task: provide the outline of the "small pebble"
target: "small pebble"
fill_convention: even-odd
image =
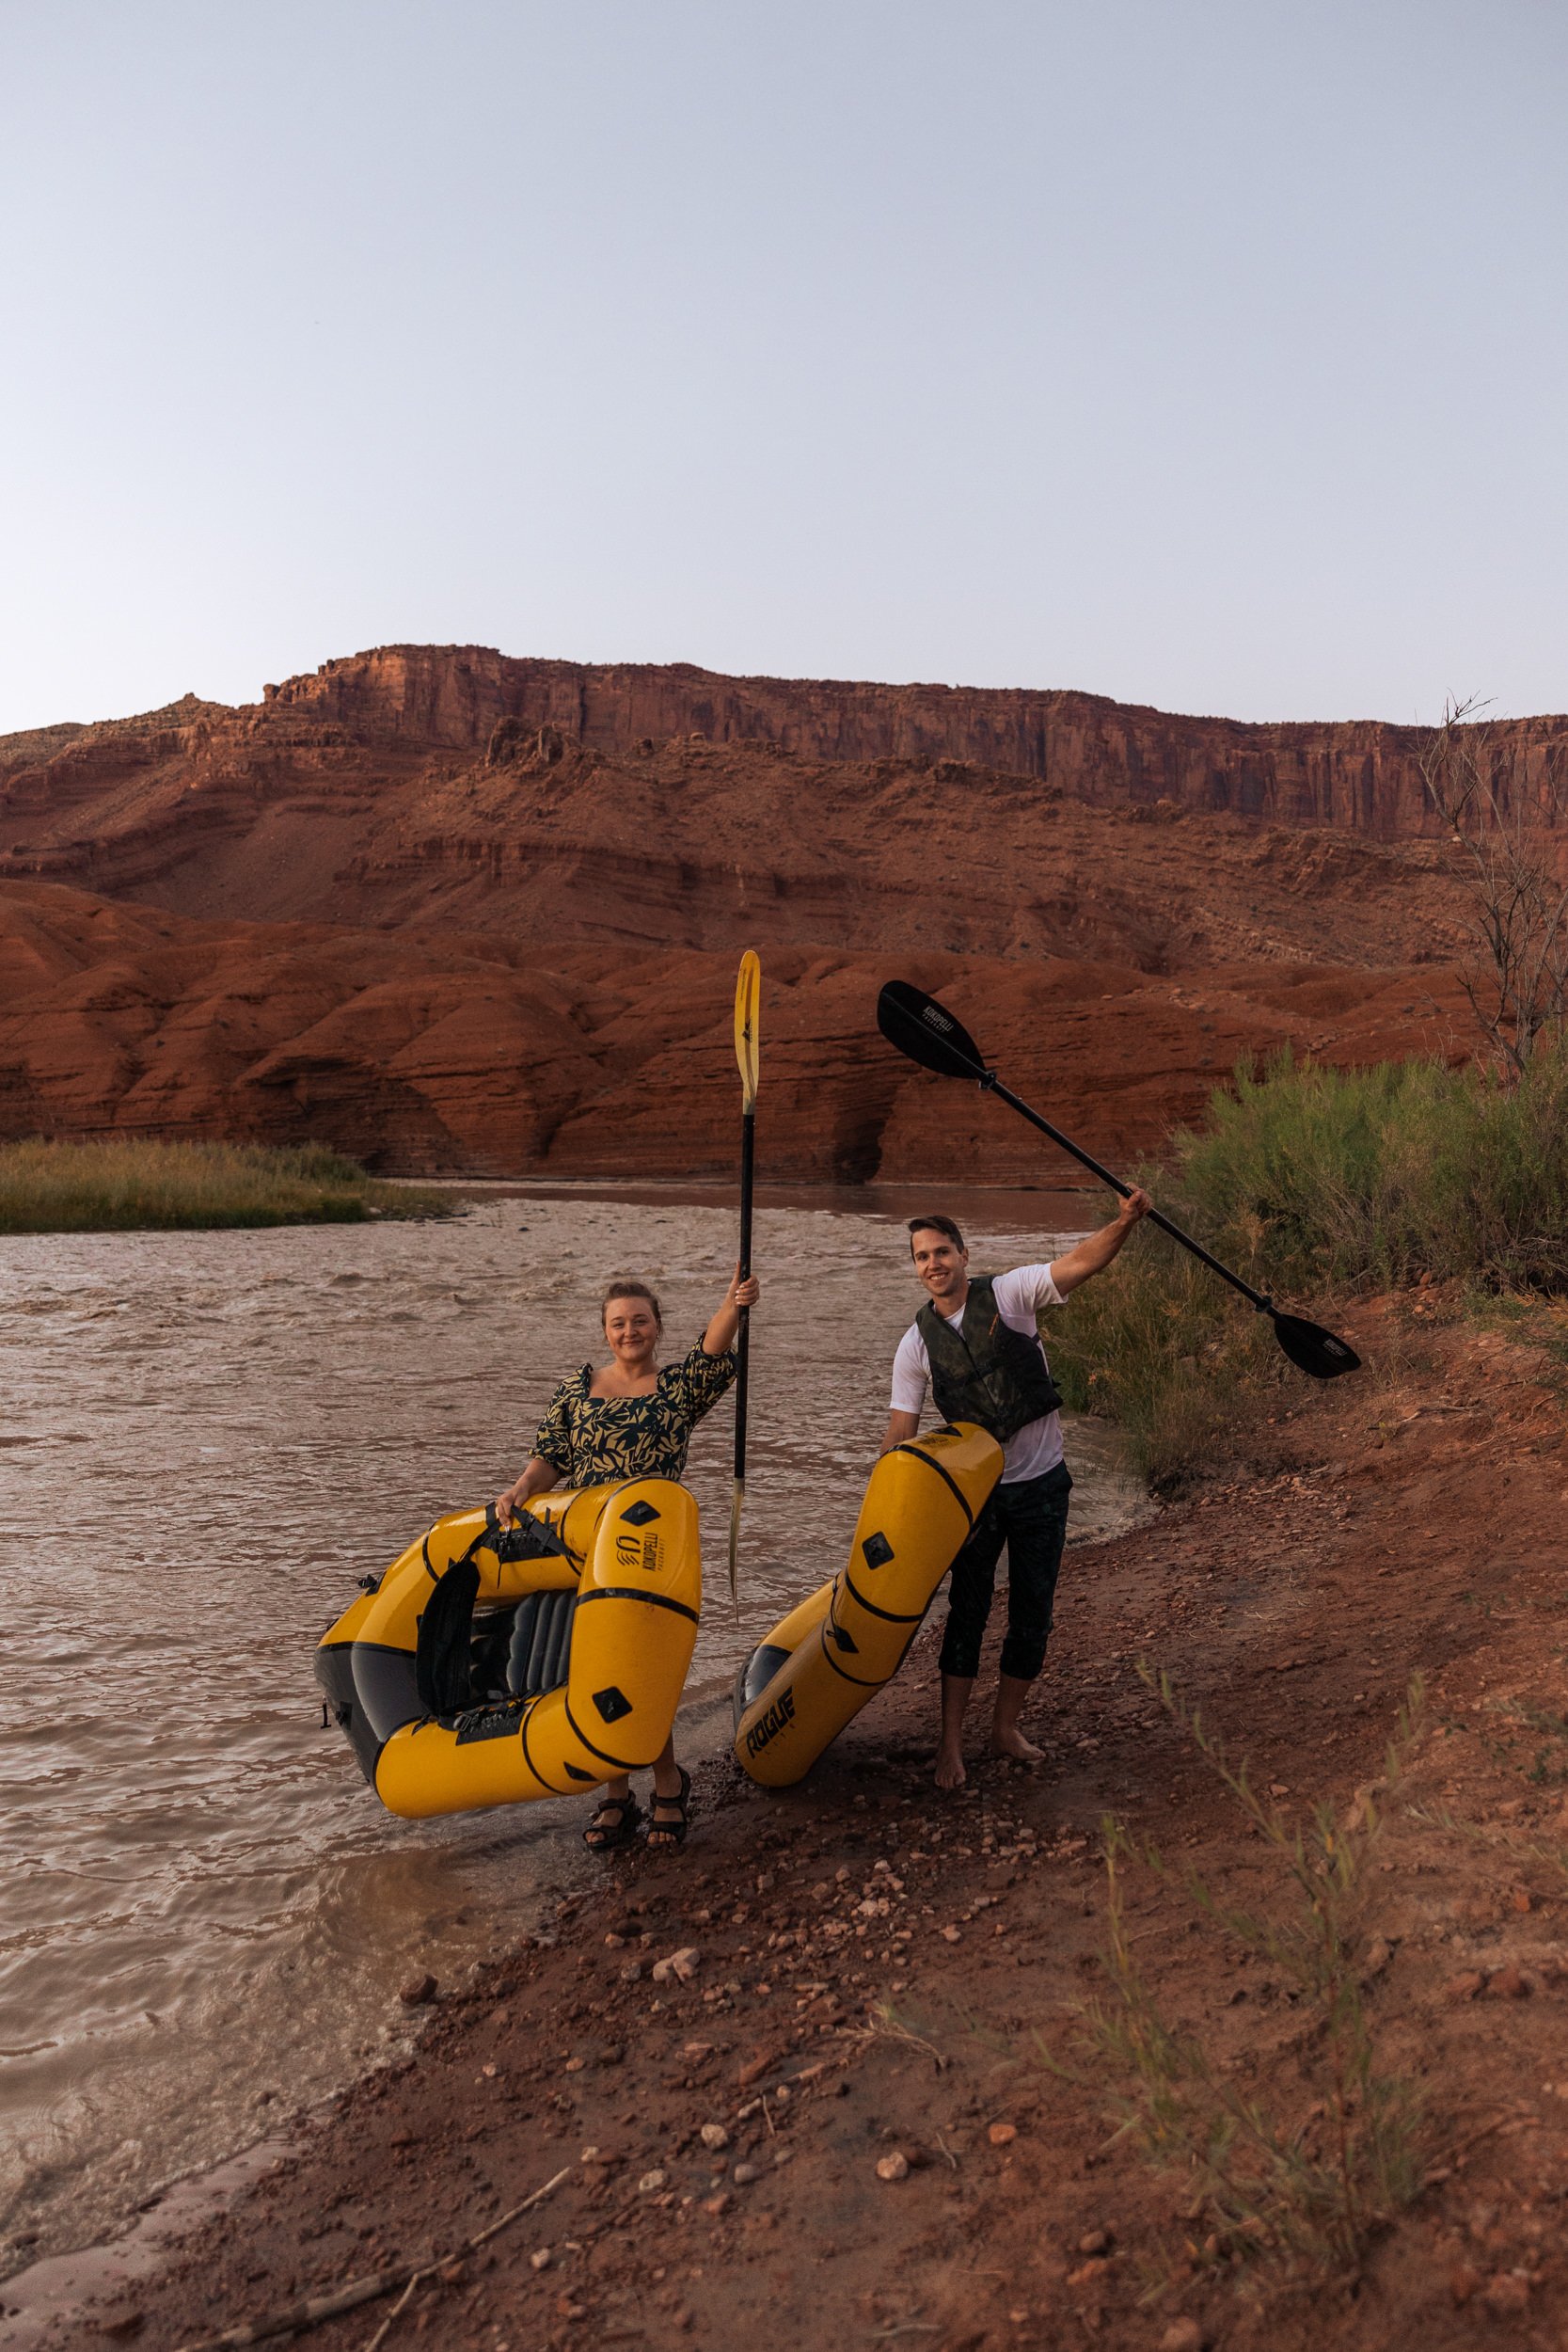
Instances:
[[[878,2178],[885,2183],[900,2182],[908,2176],[910,2168],[907,2158],[901,2152],[895,2151],[877,2160],[876,2170]]]
[[[646,2172],[640,2178],[638,2185],[640,2193],[653,2193],[666,2186],[667,2175],[663,2169],[655,2169]]]
[[[988,2137],[993,2147],[1006,2146],[1017,2137],[1017,2126],[1009,2122],[997,2121],[989,2127]]]
[[[434,1976],[426,1972],[408,1979],[399,1989],[399,2000],[404,2006],[412,2008],[426,2005],[434,1999],[437,1990],[437,1981]]]
[[[1201,2352],[1203,2339],[1198,2321],[1189,2316],[1182,2316],[1172,2321],[1162,2335],[1160,2342],[1160,2352]]]
[[[1096,2228],[1083,2234],[1078,2241],[1078,2251],[1085,2256],[1102,2254],[1108,2250],[1112,2242],[1111,2234],[1105,2228]]]
[[[733,2168],[732,2180],[735,2185],[740,2186],[751,2185],[760,2177],[760,2168],[754,2164],[741,2161]]]
[[[702,2125],[700,2136],[704,2146],[711,2150],[722,2150],[729,2145],[730,2135],[721,2123],[711,2122]]]
[[[529,2257],[531,2268],[536,2272],[543,2271],[550,2265],[552,2259],[552,2249],[546,2246],[534,2250]]]

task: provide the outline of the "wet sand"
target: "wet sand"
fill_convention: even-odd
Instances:
[[[639,1187],[637,1199],[493,1187],[461,1222],[240,1233],[26,1237],[0,1254],[0,1340],[8,1402],[0,1432],[0,1543],[11,1670],[0,1697],[0,1861],[8,1892],[0,1938],[0,2269],[92,2239],[182,2172],[219,2160],[407,2040],[395,1989],[416,1963],[449,1979],[523,1932],[586,1862],[564,1809],[548,1806],[414,1826],[391,1821],[366,1791],[340,1734],[323,1728],[309,1651],[353,1589],[440,1513],[488,1496],[518,1469],[552,1383],[595,1349],[594,1301],[608,1271],[639,1270],[662,1287],[672,1347],[695,1340],[729,1273],[733,1212]],[[914,1303],[898,1226],[851,1195],[831,1206],[764,1206],[756,1252],[769,1288],[757,1322],[741,1623],[712,1585],[679,1736],[699,1752],[721,1741],[734,1664],[800,1593],[839,1566],[881,1425],[891,1349]],[[1140,1502],[1102,1432],[1074,1438],[1079,1534],[1120,1522]],[[690,1458],[712,1570],[727,1521],[731,1413],[724,1405],[700,1431]],[[1009,1262],[1049,1245],[1000,1216],[975,1227],[976,1249]],[[1042,1208],[1082,1217],[1078,1200],[985,1195],[985,1211]]]

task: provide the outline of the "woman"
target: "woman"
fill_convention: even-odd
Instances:
[[[691,1430],[725,1392],[737,1374],[735,1343],[742,1309],[753,1306],[760,1293],[755,1278],[740,1279],[738,1268],[700,1342],[680,1363],[658,1369],[657,1356],[662,1327],[659,1301],[646,1282],[618,1276],[606,1287],[601,1320],[612,1360],[596,1370],[590,1365],[557,1388],[535,1439],[533,1454],[520,1476],[496,1502],[503,1526],[528,1499],[561,1483],[580,1488],[641,1475],[682,1479]],[[684,1842],[689,1822],[690,1777],[675,1761],[672,1736],[654,1765],[654,1794],[647,1835],[649,1848],[673,1849]],[[630,1844],[643,1815],[626,1775],[606,1781],[601,1801],[584,1836],[591,1851],[609,1852]]]

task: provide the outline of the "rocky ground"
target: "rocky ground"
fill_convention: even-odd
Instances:
[[[1255,1466],[1115,1542],[1069,1553],[1051,1663],[1031,1721],[1049,1758],[1032,1770],[984,1760],[977,1722],[970,1786],[944,1801],[928,1779],[935,1671],[931,1638],[802,1788],[765,1797],[722,1759],[701,1771],[693,1836],[677,1858],[623,1857],[583,1883],[562,1820],[564,1893],[552,1918],[488,1975],[428,1994],[419,2044],[305,2128],[277,2169],[177,2248],[159,2275],[55,2328],[52,2345],[119,2341],[170,2352],[367,2276],[432,2262],[386,2339],[496,2352],[545,2345],[904,2341],[941,2352],[1040,2346],[1345,2347],[1561,2343],[1568,2319],[1568,1814],[1564,1366],[1554,1340],[1461,1321],[1432,1295],[1359,1311],[1347,1327],[1373,1368],[1258,1429]],[[1102,1820],[1112,1812],[1227,1902],[1282,1919],[1290,1910],[1279,1863],[1138,1675],[1139,1659],[1164,1666],[1288,1822],[1326,1802],[1352,1830],[1372,1792],[1385,1819],[1353,1933],[1378,2070],[1406,2081],[1423,2104],[1410,2146],[1425,2181],[1409,2208],[1370,2229],[1364,2262],[1330,2261],[1291,2278],[1265,2227],[1234,2252],[1182,2171],[1159,2170],[1116,2120],[1132,2083],[1085,2039],[1084,2003],[1108,1994]],[[1127,1879],[1129,1948],[1163,2011],[1201,2040],[1215,2074],[1318,2145],[1323,2021],[1176,1880],[1133,1866]],[[1386,1743],[1414,1675],[1426,1677],[1426,1713],[1402,1781],[1379,1794]],[[388,2295],[313,2328],[319,2352],[368,2344],[395,2304]],[[547,2184],[549,2192],[474,2250],[468,2243]]]

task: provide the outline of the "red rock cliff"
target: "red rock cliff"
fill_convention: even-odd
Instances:
[[[390,646],[343,659],[266,691],[268,707],[340,724],[359,735],[471,752],[483,748],[502,722],[551,725],[588,750],[624,751],[639,741],[699,733],[712,742],[773,742],[806,758],[842,762],[941,757],[1041,780],[1089,803],[1173,801],[1190,809],[1226,810],[1291,825],[1333,826],[1389,838],[1433,829],[1416,758],[1424,731],[1378,722],[1251,723],[1170,714],[1075,691],[732,677],[684,665],[594,665],[505,657],[489,648]],[[1568,718],[1551,717],[1513,722],[1509,731],[1539,756],[1568,740]]]

